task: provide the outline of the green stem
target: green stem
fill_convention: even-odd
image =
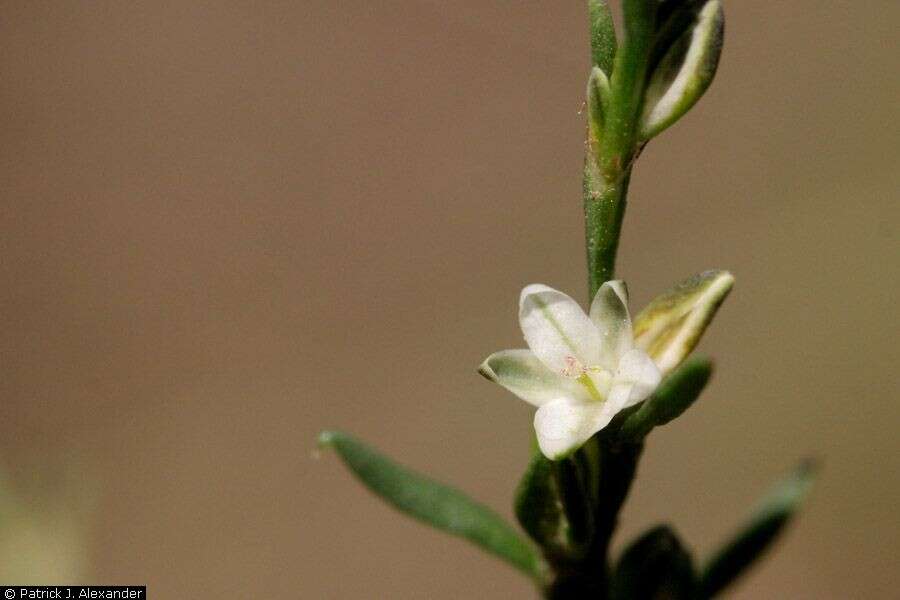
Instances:
[[[603,119],[599,140],[590,134],[599,127],[589,127],[583,184],[590,301],[602,283],[614,277],[616,257],[626,205],[626,199],[633,163],[640,149],[637,132],[645,84],[648,59],[651,50],[656,3],[645,0],[625,0],[623,4],[626,36],[615,58]]]
[[[557,600],[579,600],[586,598],[605,600],[608,596],[611,567],[609,559],[609,544],[618,523],[618,516],[632,485],[641,453],[643,448],[642,444],[619,444],[604,440],[597,436],[588,443],[595,444],[599,451],[598,478],[598,492],[595,502],[591,541],[583,557],[571,563],[554,563],[555,576],[545,591],[545,598]]]
[[[589,154],[584,177],[584,204],[589,285],[589,296],[591,301],[603,282],[613,279],[615,271],[615,263],[627,201],[626,197],[631,173],[630,166],[619,179],[608,182],[599,175],[596,165],[589,164],[594,159]]]
[[[600,466],[599,475],[600,481],[594,535],[589,556],[589,566],[598,571],[608,572],[608,552],[611,539],[618,522],[618,516],[630,490],[637,468],[637,464],[643,449],[643,444],[610,444],[600,440]]]
[[[588,128],[583,187],[589,291],[591,301],[603,283],[614,278],[616,257],[620,239],[633,163],[641,148],[637,133],[652,42],[657,3],[651,0],[623,0],[625,38],[617,51],[609,83],[609,90],[602,107],[602,123],[592,120]],[[618,515],[630,489],[642,449],[640,444],[619,445],[603,439],[598,434],[578,452],[593,456],[597,481],[593,515],[593,529],[586,555],[569,569],[557,569],[556,578],[546,592],[547,598],[574,598],[589,597],[602,600],[608,596],[610,567],[608,554],[610,542],[618,521]]]

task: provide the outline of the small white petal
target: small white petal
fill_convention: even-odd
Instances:
[[[635,348],[625,354],[620,361],[607,402],[619,410],[632,406],[644,400],[656,389],[661,380],[661,372],[650,357],[642,350]]]
[[[564,395],[586,400],[590,398],[587,388],[575,380],[553,372],[538,359],[532,351],[524,349],[500,351],[491,355],[480,366],[479,371],[482,375],[504,387],[522,399],[536,406],[540,406],[549,401]]]
[[[547,367],[557,373],[561,373],[571,366],[573,358],[586,366],[598,364],[600,357],[601,337],[600,332],[580,306],[567,295],[543,284],[532,284],[523,289],[520,299],[520,324],[526,341],[533,352]]]
[[[615,414],[615,410],[610,410],[608,403],[590,402],[583,402],[569,398],[558,398],[541,406],[535,414],[534,425],[539,446],[543,454],[552,461],[562,458],[582,445],[595,433],[607,425]]]
[[[607,281],[600,288],[595,296],[590,309],[590,318],[600,331],[602,336],[601,361],[600,365],[610,370],[615,369],[620,357],[633,348],[633,335],[630,315],[627,306],[628,297],[624,283],[620,281]]]

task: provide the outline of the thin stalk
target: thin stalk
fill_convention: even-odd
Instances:
[[[584,183],[584,204],[589,293],[591,300],[603,283],[614,278],[615,270],[615,263],[627,201],[627,194],[631,171],[630,165],[621,177],[610,182],[598,177],[596,165],[586,164]],[[593,157],[589,155],[587,160],[592,161]]]
[[[625,0],[623,4],[625,23],[625,38],[616,55],[613,68],[599,139],[591,134],[599,128],[588,127],[583,188],[590,301],[602,283],[614,277],[616,256],[627,202],[627,194],[633,163],[640,149],[637,133],[654,25],[655,3],[644,0]]]
[[[627,202],[627,194],[634,161],[641,149],[637,133],[653,32],[656,3],[648,0],[623,0],[625,37],[617,52],[609,84],[609,93],[604,102],[602,124],[593,121],[588,128],[583,188],[589,297],[589,303],[604,282],[614,278],[616,258]],[[620,445],[596,436],[578,452],[593,455],[597,481],[592,534],[586,555],[573,570],[560,572],[547,592],[548,598],[573,598],[590,597],[603,600],[608,596],[610,567],[608,554],[610,541],[618,522],[618,515],[632,485],[642,445]]]

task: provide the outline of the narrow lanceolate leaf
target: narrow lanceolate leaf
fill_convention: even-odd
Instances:
[[[674,531],[669,526],[658,526],[643,535],[625,550],[617,565],[612,582],[612,600],[654,600],[658,599],[685,600],[692,600],[696,584],[691,556],[686,551]]]
[[[537,451],[533,457],[517,489],[514,506],[517,519],[528,534],[549,556],[569,556],[572,552],[569,534],[570,530],[568,520],[565,516],[552,462]]]
[[[376,494],[402,512],[436,528],[467,539],[508,562],[532,577],[539,578],[543,571],[542,561],[535,550],[492,510],[474,501],[459,491],[434,481],[397,464],[345,433],[327,430],[318,437],[320,445],[333,448],[358,479]]]
[[[590,35],[592,59],[593,65],[601,68],[608,77],[611,73],[617,45],[613,19],[608,4],[607,0],[588,0],[590,20]]]
[[[653,70],[645,92],[644,108],[640,129],[641,139],[648,140],[657,135],[674,123],[697,102],[712,82],[717,68],[724,36],[724,16],[720,0],[707,0],[682,32],[676,32],[677,36],[667,47],[662,49],[663,54]],[[687,10],[681,10],[670,19],[677,21]],[[663,31],[659,36],[664,40],[667,32]]]
[[[593,67],[588,83],[587,92],[589,143],[594,144],[599,143],[602,133],[605,113],[610,91],[608,78],[599,67]]]
[[[682,362],[698,343],[702,334],[733,286],[734,277],[726,271],[713,270],[701,273],[679,284],[675,288],[653,300],[633,321],[636,345],[645,350],[656,363],[662,373],[667,374]]]
[[[796,512],[810,489],[814,479],[816,468],[814,463],[808,461],[801,465],[786,479],[777,486],[764,501],[753,517],[716,553],[703,570],[701,578],[699,598],[711,598],[717,595],[738,577],[757,559],[761,556],[784,528]]]
[[[684,362],[664,379],[653,395],[641,404],[639,409],[625,420],[620,429],[620,436],[634,441],[642,439],[654,428],[670,422],[685,412],[699,396],[711,377],[713,368],[712,362],[706,357],[695,357]]]

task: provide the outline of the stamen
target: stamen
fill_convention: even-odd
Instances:
[[[566,377],[577,378],[582,376],[586,370],[579,360],[573,356],[566,356],[564,360],[566,366],[562,371],[562,375]]]

